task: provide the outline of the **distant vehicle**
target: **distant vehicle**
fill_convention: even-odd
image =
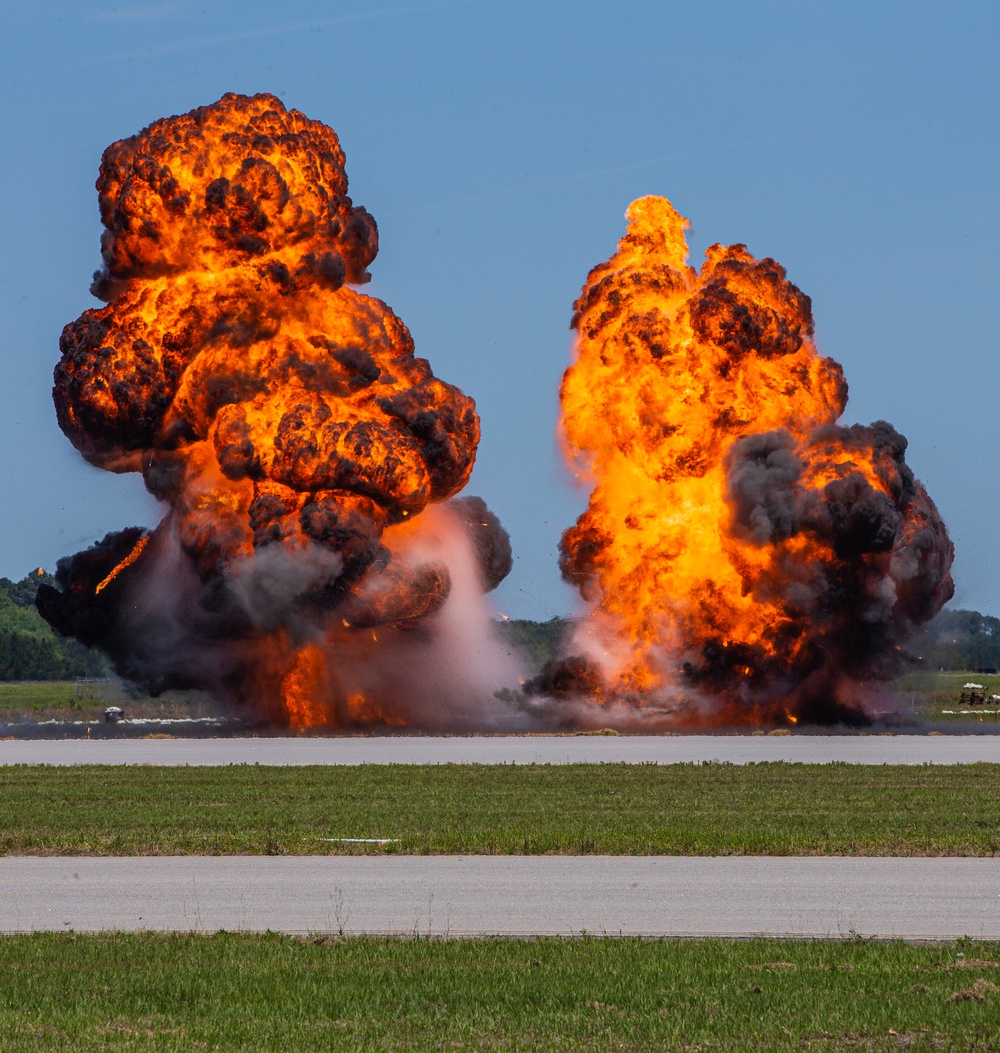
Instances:
[[[968,705],[997,705],[1000,701],[1000,695],[994,694],[988,695],[984,686],[976,683],[967,683],[963,686],[960,698],[961,704]]]

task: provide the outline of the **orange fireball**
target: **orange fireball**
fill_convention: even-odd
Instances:
[[[731,719],[792,719],[801,708],[822,719],[839,707],[832,680],[886,675],[897,644],[950,597],[952,547],[933,503],[904,462],[905,440],[886,423],[845,428],[836,424],[847,403],[847,388],[840,365],[815,350],[810,299],[786,279],[785,269],[771,259],[756,260],[743,245],[709,247],[699,272],[688,265],[684,220],[665,198],[645,197],[628,207],[629,226],[613,258],[593,269],[575,306],[576,358],[561,387],[563,443],[580,477],[594,482],[588,508],[562,539],[562,573],[595,608],[577,641],[596,636],[587,649],[602,669],[601,699],[627,697],[638,704],[684,692],[716,700],[694,719],[724,710]]]
[[[452,498],[469,480],[481,431],[472,398],[435,376],[426,360],[416,356],[409,330],[386,304],[349,286],[366,282],[378,245],[376,221],[348,197],[343,153],[335,132],[267,95],[227,95],[214,104],[159,121],[104,151],[99,180],[103,264],[91,288],[108,306],[88,311],[64,329],[53,395],[61,428],[89,463],[117,472],[140,471],[149,490],[171,508],[152,539],[132,531],[108,538],[85,557],[66,561],[57,579],[63,590],[44,590],[38,606],[55,626],[108,649],[122,674],[151,686],[196,685],[258,704],[297,727],[381,717],[380,699],[365,699],[332,671],[355,646],[329,634],[381,626],[414,626],[442,607],[452,587],[446,559],[412,557],[411,525],[429,505]],[[509,544],[495,517],[468,499],[454,503],[453,524],[483,556],[482,586],[493,587],[510,567]],[[141,583],[156,593],[151,602],[134,603]],[[149,624],[127,614],[141,607]]]
[[[480,430],[472,399],[434,377],[425,360],[415,357],[409,332],[388,306],[343,284],[368,280],[366,269],[378,250],[375,221],[348,198],[342,151],[333,131],[267,96],[225,96],[219,103],[156,123],[105,151],[99,186],[105,268],[95,279],[94,292],[112,301],[107,308],[88,311],[64,330],[54,392],[60,426],[89,461],[116,471],[140,470],[151,492],[172,504],[181,544],[198,562],[203,577],[267,545],[330,544],[343,558],[348,574],[361,575],[376,558],[381,530],[460,490],[471,470]]]

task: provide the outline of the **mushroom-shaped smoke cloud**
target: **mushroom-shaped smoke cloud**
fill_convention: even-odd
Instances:
[[[451,590],[451,573],[442,549],[431,559],[419,544],[422,511],[462,490],[472,469],[480,426],[472,399],[434,376],[426,360],[416,357],[409,331],[386,304],[348,287],[365,281],[378,244],[375,220],[348,197],[343,153],[334,131],[268,96],[229,95],[212,105],[160,121],[105,150],[99,180],[103,265],[91,288],[108,306],[86,312],[63,331],[53,393],[60,427],[89,462],[114,471],[141,471],[148,489],[171,508],[152,541],[126,531],[60,568],[61,590],[43,591],[38,606],[54,625],[108,648],[123,673],[153,686],[191,682],[239,698],[261,679],[261,655],[279,681],[294,664],[303,634],[415,625],[442,607]],[[470,516],[468,500],[445,519],[483,556],[479,579],[492,588],[510,566],[507,535],[484,506]],[[176,565],[168,600],[146,626],[125,618],[122,605],[169,563]],[[184,624],[183,646],[154,647],[150,634],[165,638],[164,620]],[[205,640],[225,640],[224,676],[205,675],[213,648]],[[256,640],[250,650],[232,642]]]

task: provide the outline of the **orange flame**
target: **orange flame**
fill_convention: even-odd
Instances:
[[[291,727],[299,731],[325,724],[328,718],[327,703],[326,660],[321,648],[315,644],[309,644],[298,651],[291,669],[286,673],[281,686],[282,701]]]
[[[141,555],[149,541],[149,535],[143,535],[138,540],[129,554],[114,567],[111,571],[95,588],[95,594],[99,593],[105,588],[126,568],[132,565]]]
[[[900,629],[939,607],[950,594],[950,544],[932,503],[902,461],[905,440],[886,424],[846,429],[834,424],[846,406],[847,388],[839,364],[816,353],[810,300],[786,279],[784,269],[772,259],[756,260],[743,245],[710,247],[699,272],[688,266],[684,219],[665,198],[645,197],[628,207],[629,227],[612,259],[592,270],[575,308],[576,358],[561,386],[563,441],[578,476],[594,483],[588,508],[562,539],[562,573],[596,608],[592,618],[606,644],[600,659],[611,692],[646,695],[686,682],[741,702],[747,715],[758,702],[788,691],[826,662],[824,654],[852,616]],[[903,595],[925,570],[919,597]],[[830,609],[839,587],[844,611]]]
[[[202,590],[184,601],[210,639],[229,640],[240,630],[257,644],[228,679],[244,696],[259,683],[279,684],[285,716],[296,729],[380,712],[377,703],[354,704],[329,687],[321,645],[297,646],[287,626],[310,620],[311,639],[321,640],[335,624],[360,632],[415,623],[441,608],[452,587],[444,561],[416,563],[404,554],[427,506],[457,495],[470,477],[480,432],[473,399],[438,378],[416,352],[408,329],[385,303],[349,287],[366,281],[379,244],[375,220],[348,196],[343,152],[333,129],[285,107],[274,95],[227,95],[214,104],[159,121],[104,151],[99,180],[103,266],[91,290],[108,305],[85,313],[63,331],[53,393],[60,427],[89,462],[114,471],[141,471],[148,490],[171,507],[151,546],[144,537],[109,573],[106,566],[128,539],[107,537],[97,553],[74,561],[68,588],[43,594],[46,618],[100,642],[103,625],[130,677],[141,671],[142,645],[129,650],[127,635],[110,610],[72,610],[96,598],[126,568],[152,565],[179,546]],[[455,502],[467,522],[490,526],[489,537],[475,539],[491,588],[504,575],[503,532],[481,501]],[[200,671],[176,667],[176,680],[197,683]],[[261,613],[248,598],[260,593],[270,606]],[[159,684],[170,677],[158,668],[149,679]]]
[[[386,304],[345,287],[344,281],[364,281],[378,245],[374,220],[347,197],[342,152],[333,131],[266,96],[230,96],[183,117],[168,118],[105,151],[100,181],[105,269],[93,289],[111,302],[65,328],[54,393],[61,427],[89,461],[116,471],[141,470],[152,493],[171,502],[181,542],[206,576],[267,545],[329,544],[344,556],[350,572],[360,576],[372,562],[383,528],[457,492],[470,474],[480,428],[471,399],[434,377],[425,361],[414,357],[411,335]]]

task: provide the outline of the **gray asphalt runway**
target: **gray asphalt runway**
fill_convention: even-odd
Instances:
[[[595,934],[852,936],[1000,939],[1000,859],[942,858],[444,857],[389,857],[221,857],[61,858],[9,857],[0,859],[0,930],[221,930],[425,934]]]
[[[471,737],[261,738],[89,740],[0,740],[0,766],[23,763],[62,765],[91,764],[219,765],[236,764],[293,765],[315,764],[460,763],[663,763],[718,761],[739,764],[768,761],[900,764],[1000,762],[1000,736],[873,735],[701,736],[585,736],[534,735],[514,737]]]

